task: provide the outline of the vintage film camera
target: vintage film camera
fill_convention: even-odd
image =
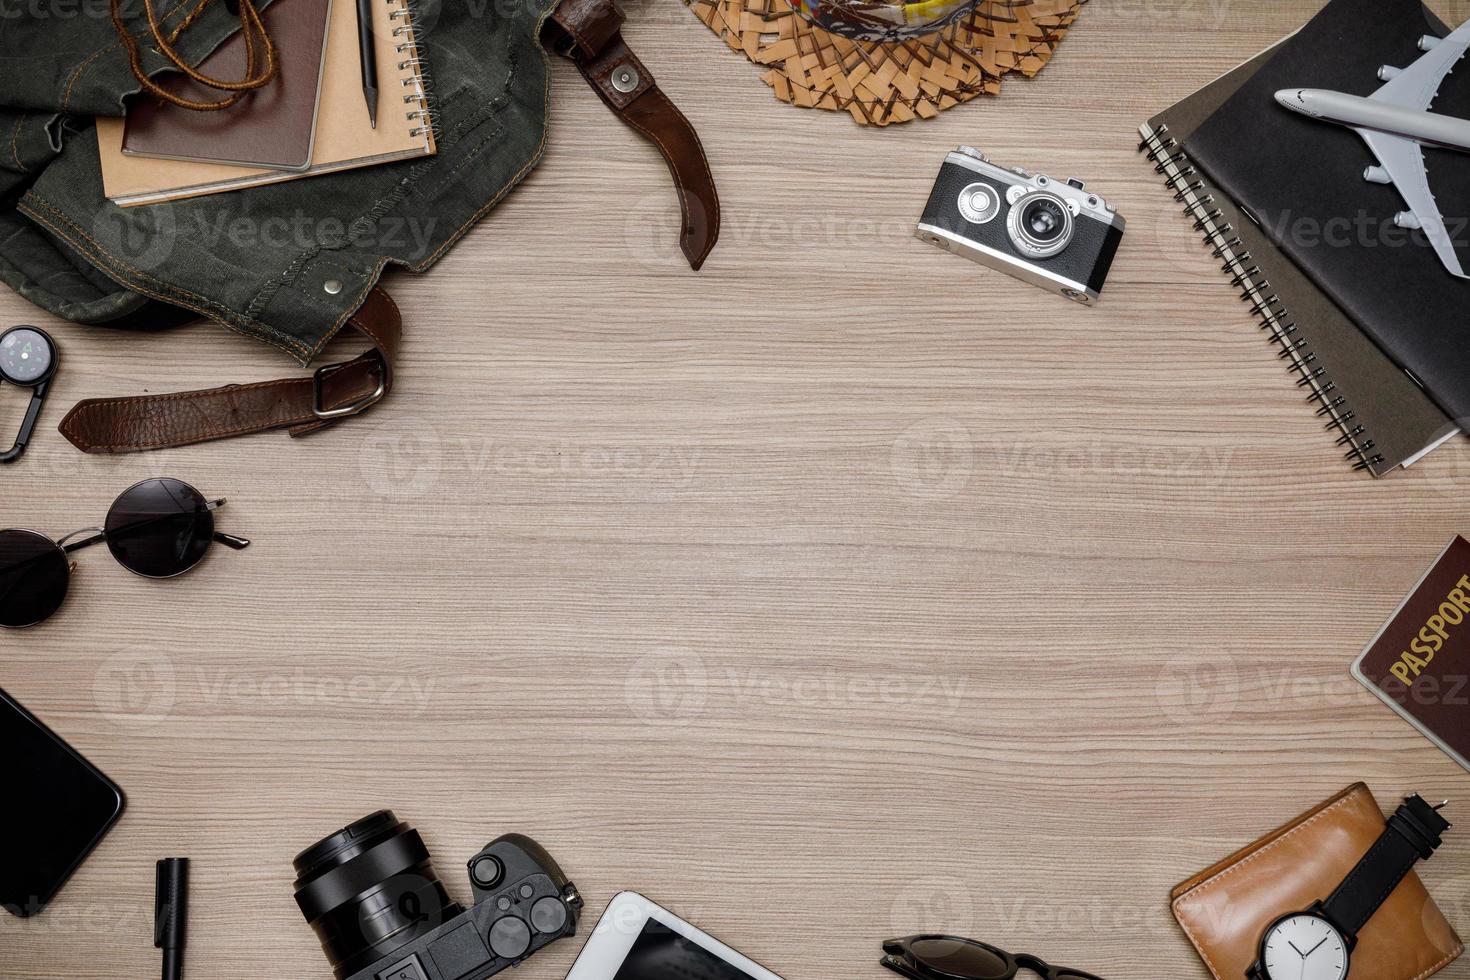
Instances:
[[[1073,177],[1061,184],[1042,174],[1033,175],[1021,168],[1007,169],[995,165],[973,147],[962,146],[947,155],[916,230],[917,238],[1088,306],[1098,300],[1123,234],[1125,222],[1114,208]]]
[[[319,939],[338,980],[482,980],[519,963],[558,938],[574,935],[583,900],[548,853],[530,838],[515,834],[498,837],[467,862],[475,903],[468,911],[452,899],[435,872],[420,834],[387,810],[371,814],[313,845],[295,858],[297,904]]]

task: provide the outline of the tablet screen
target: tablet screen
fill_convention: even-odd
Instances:
[[[649,918],[613,980],[752,980],[749,974],[735,967],[691,940],[679,935],[662,923]]]
[[[28,916],[40,910],[116,819],[123,803],[117,787],[0,690],[0,796],[5,802],[0,819],[0,905],[13,914]]]

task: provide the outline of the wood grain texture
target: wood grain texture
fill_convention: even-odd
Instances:
[[[615,120],[566,65],[555,66],[551,143],[542,167],[428,275],[389,277],[410,318],[398,389],[374,414],[303,442],[275,434],[146,456],[83,458],[52,430],[77,398],[277,377],[292,370],[276,352],[207,324],[158,335],[63,325],[3,293],[0,322],[40,322],[64,344],[64,370],[28,458],[0,475],[0,522],[60,534],[100,520],[115,493],[141,477],[170,473],[230,499],[220,526],[256,541],[168,584],[133,578],[101,554],[84,553],[67,608],[42,629],[0,637],[0,682],[120,782],[131,799],[125,819],[43,917],[0,921],[0,976],[111,979],[151,975],[152,861],[170,853],[194,858],[190,977],[329,976],[290,896],[296,851],[370,809],[389,805],[422,830],[453,893],[467,899],[463,862],[484,840],[513,829],[536,836],[559,858],[597,911],[620,888],[643,890],[790,978],[877,977],[880,939],[927,928],[973,935],[1115,978],[1203,978],[1206,974],[1167,910],[1170,886],[1358,778],[1385,802],[1413,790],[1466,803],[1467,775],[1349,679],[1348,664],[1452,534],[1466,529],[1467,446],[1454,442],[1409,471],[1378,482],[1350,471],[1134,145],[1136,124],[1299,25],[1315,0],[1098,0],[1041,76],[927,122],[870,132],[839,115],[784,106],[676,0],[647,0],[633,8],[629,39],[704,135],[727,211],[722,240],[701,275],[681,267],[664,164]],[[917,243],[910,232],[945,150],[978,144],[998,160],[1086,178],[1129,218],[1128,234],[1101,307],[1087,311]],[[1470,935],[1470,835],[1453,833],[1424,876],[1459,931]],[[542,952],[517,977],[561,978],[581,940]],[[0,412],[19,417],[18,393],[0,391]]]

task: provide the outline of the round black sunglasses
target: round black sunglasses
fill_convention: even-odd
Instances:
[[[1021,969],[1031,970],[1046,980],[1103,980],[1092,973],[1051,966],[1038,957],[1028,954],[1013,955],[996,947],[965,938],[942,935],[918,935],[884,942],[882,965],[913,980],[1014,980]]]
[[[41,624],[60,608],[68,592],[73,565],[68,554],[104,541],[115,559],[131,572],[149,578],[172,578],[195,567],[215,540],[237,551],[249,547],[250,541],[215,531],[213,512],[226,504],[224,499],[209,501],[195,488],[175,478],[156,478],[143,481],[122,492],[111,506],[102,528],[86,528],[56,540],[38,532],[24,529],[0,530],[0,627],[22,628]]]

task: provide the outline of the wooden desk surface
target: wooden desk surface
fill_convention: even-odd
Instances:
[[[621,127],[565,65],[555,66],[552,140],[541,168],[428,275],[389,278],[411,316],[399,385],[389,404],[340,430],[299,442],[277,434],[145,456],[83,458],[53,428],[75,399],[281,376],[293,369],[274,351],[206,324],[148,336],[63,324],[0,292],[0,322],[40,322],[64,344],[65,369],[28,458],[1,475],[0,522],[60,533],[99,522],[115,493],[148,475],[173,474],[231,500],[220,525],[256,542],[171,583],[146,582],[87,552],[64,611],[41,629],[0,638],[0,682],[118,780],[130,796],[123,821],[43,917],[0,921],[0,975],[30,978],[150,977],[153,860],[174,853],[194,858],[190,977],[330,976],[291,899],[293,855],[368,810],[390,806],[421,829],[452,892],[468,899],[463,862],[489,838],[514,829],[538,837],[579,883],[593,915],[621,888],[661,900],[789,978],[877,978],[880,939],[943,928],[1118,978],[1206,977],[1167,909],[1171,885],[1358,778],[1386,803],[1414,789],[1470,807],[1470,777],[1349,679],[1348,664],[1465,518],[1470,448],[1457,441],[1407,472],[1379,481],[1351,472],[1135,146],[1136,124],[1299,25],[1316,1],[1101,0],[1090,6],[1046,73],[932,122],[866,132],[841,115],[787,107],[674,0],[645,0],[628,33],[704,137],[727,211],[722,241],[701,275],[684,269],[673,244],[672,194],[660,159]],[[960,142],[982,146],[997,160],[1087,179],[1128,217],[1128,235],[1101,307],[1089,311],[936,251],[909,236],[943,154]],[[1470,935],[1470,833],[1454,833],[1423,875],[1456,926]],[[516,977],[560,980],[580,947],[578,939],[539,953]],[[1470,959],[1442,975],[1470,978]]]

